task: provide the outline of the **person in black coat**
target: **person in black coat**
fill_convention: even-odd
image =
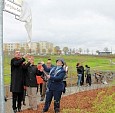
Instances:
[[[14,111],[14,113],[18,112],[17,111],[17,108],[19,113],[21,110],[21,103],[23,95],[24,87],[24,77],[23,64],[25,60],[25,58],[23,57],[21,57],[21,55],[20,51],[15,51],[14,59],[13,57],[11,60],[11,79],[10,90],[12,93],[12,107]]]

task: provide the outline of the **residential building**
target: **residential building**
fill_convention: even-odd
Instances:
[[[4,52],[12,52],[16,50],[20,50],[21,52],[21,53],[25,54],[26,53],[30,53],[31,51],[31,54],[52,54],[54,50],[53,47],[54,49],[53,44],[53,43],[45,41],[42,41],[38,42],[31,42],[31,48],[29,48],[28,44],[24,42],[22,43],[5,43],[3,44],[3,48]]]

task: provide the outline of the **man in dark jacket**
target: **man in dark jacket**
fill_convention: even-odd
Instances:
[[[20,51],[15,51],[15,55],[14,55],[15,57],[11,59],[11,81],[10,90],[12,93],[12,105],[13,103],[12,107],[14,111],[14,113],[15,113],[17,112],[17,108],[18,108],[18,112],[20,112],[21,110],[21,103],[23,95],[23,92],[24,88],[23,90],[24,86],[24,75],[23,68],[23,64],[25,60],[25,58],[23,57],[21,57]]]
[[[34,58],[35,57],[31,56],[28,58],[28,62],[25,66],[26,72],[26,83],[27,91],[29,102],[29,106],[31,107],[27,109],[31,109],[35,111],[37,110],[37,85],[38,87],[36,76],[37,74],[38,76],[42,75],[43,71],[42,73],[43,69],[42,71],[43,68],[40,69],[42,70],[38,70],[37,66],[35,65],[34,64]]]
[[[48,111],[49,108],[53,97],[54,97],[54,107],[55,113],[59,113],[60,109],[60,101],[62,93],[64,89],[64,87],[63,80],[66,73],[65,72],[64,67],[63,69],[64,63],[63,59],[60,59],[56,60],[56,66],[51,68],[47,68],[45,64],[42,65],[45,71],[50,73],[49,74],[48,76],[46,73],[47,79],[48,77],[48,81],[46,95],[45,105],[43,109],[43,113]]]

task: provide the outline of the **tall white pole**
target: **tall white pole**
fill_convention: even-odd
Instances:
[[[3,0],[0,0],[0,113],[5,113],[5,107],[4,94],[4,83],[3,80],[4,82],[3,77],[4,79],[3,74]]]

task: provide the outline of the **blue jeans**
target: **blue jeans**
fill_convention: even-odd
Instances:
[[[80,85],[82,74],[78,74],[78,80],[77,83],[79,87]]]

